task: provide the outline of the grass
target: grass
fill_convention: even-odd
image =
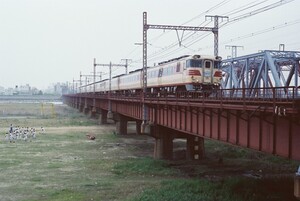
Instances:
[[[134,175],[161,176],[168,176],[177,175],[175,174],[179,172],[174,169],[169,168],[167,163],[164,161],[158,160],[154,160],[151,158],[149,158],[145,157],[147,158],[142,158],[130,159],[123,161],[120,162],[115,165],[112,171],[113,173],[122,176]]]
[[[279,179],[276,181],[276,187],[270,189],[270,186],[274,185],[274,180],[262,180],[248,179],[235,177],[224,180],[216,181],[212,181],[205,179],[177,179],[165,180],[160,183],[160,185],[146,190],[141,194],[130,200],[135,201],[209,201],[214,201],[218,200],[223,201],[236,201],[245,200],[249,201],[282,200],[296,200],[293,196],[293,183],[288,179]],[[289,193],[283,197],[281,188],[283,188]],[[282,187],[281,183],[285,183],[285,187]]]
[[[95,125],[98,123],[94,120],[88,119],[84,114],[80,113],[74,108],[67,107],[64,105],[57,105],[50,103],[0,103],[0,127],[7,127],[11,124],[16,126],[33,127],[51,127],[74,126],[88,126]]]
[[[20,141],[13,143],[5,142],[3,135],[0,139],[0,200],[16,201],[67,201],[106,200],[127,201],[191,201],[195,200],[214,201],[235,201],[239,200],[252,201],[265,201],[293,200],[293,175],[296,170],[298,163],[248,150],[230,147],[226,145],[212,141],[206,140],[206,150],[207,158],[199,162],[187,161],[171,161],[153,160],[151,157],[153,150],[152,144],[146,142],[151,142],[151,138],[144,136],[118,136],[113,134],[114,125],[98,126],[96,121],[87,118],[73,109],[63,105],[55,106],[56,115],[52,117],[50,109],[43,108],[50,113],[40,114],[40,104],[19,105],[15,104],[8,106],[0,105],[8,111],[6,116],[0,119],[0,126],[2,126],[2,135],[12,121],[14,125],[27,126],[45,126],[46,134],[37,135],[37,139],[28,142]],[[247,177],[244,173],[263,174],[264,178]],[[97,140],[91,141],[86,139],[86,133],[95,135]],[[223,157],[223,164],[218,163],[219,157]],[[24,114],[29,115],[24,118],[19,118]],[[22,114],[17,111],[21,107]]]

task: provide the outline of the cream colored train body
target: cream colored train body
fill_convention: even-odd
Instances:
[[[219,89],[222,77],[222,73],[219,68],[221,60],[221,57],[193,55],[191,56],[187,55],[164,62],[159,63],[159,65],[153,67],[147,68],[147,92],[159,92],[164,91],[173,92],[196,91],[209,91]],[[138,69],[128,74],[120,75],[112,78],[111,83],[111,92],[116,93],[133,93],[142,90],[142,73],[142,69]],[[77,92],[84,93],[93,93],[95,88],[95,93],[107,93],[109,90],[109,80],[108,79],[93,83],[90,84],[81,86]]]

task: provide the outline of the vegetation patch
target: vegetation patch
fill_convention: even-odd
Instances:
[[[160,176],[164,175],[165,176],[170,176],[174,175],[179,172],[178,171],[174,169],[168,167],[168,163],[165,161],[159,160],[155,160],[151,158],[138,158],[134,159],[128,159],[117,163],[113,168],[112,172],[118,175],[125,176],[123,175],[136,174],[143,175]]]
[[[241,201],[239,200],[248,201],[267,201],[296,200],[293,196],[293,182],[289,179],[268,179],[264,180],[248,179],[236,177],[224,180],[215,181],[204,179],[175,179],[162,181],[159,186],[147,189],[130,201],[202,201]],[[282,182],[284,182],[286,190],[279,189]]]

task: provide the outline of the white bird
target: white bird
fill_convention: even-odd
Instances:
[[[41,131],[40,132],[41,134],[45,134],[45,130],[44,127],[41,127]]]
[[[28,133],[24,134],[24,139],[23,137],[24,141],[27,141],[28,137],[27,134]]]
[[[15,142],[14,139],[15,139],[12,132],[11,134],[10,132],[9,138],[10,142]]]
[[[5,135],[5,141],[9,141],[9,136],[7,132]]]
[[[32,136],[33,140],[34,139],[36,138],[36,134],[35,131],[33,131]]]

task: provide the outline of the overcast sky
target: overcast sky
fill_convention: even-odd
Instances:
[[[205,15],[229,15],[229,20],[237,19],[244,14],[247,18],[226,24],[226,20],[220,23],[219,38],[219,53],[224,58],[231,54],[231,49],[225,49],[225,45],[233,45],[244,46],[238,49],[238,55],[244,55],[267,49],[278,49],[280,44],[285,44],[285,49],[300,51],[300,41],[299,37],[300,29],[300,0],[295,0],[281,6],[253,15],[254,11],[264,8],[280,0],[213,0],[207,1],[199,0],[81,0],[0,0],[0,59],[1,73],[0,86],[9,87],[28,84],[43,89],[52,83],[72,81],[74,77],[77,81],[81,70],[83,74],[91,74],[93,70],[93,58],[97,58],[97,63],[121,63],[121,59],[132,59],[130,71],[141,67],[142,47],[134,44],[142,42],[142,11],[148,12],[148,24],[159,24],[201,26],[213,27],[213,23],[207,18],[205,22]],[[213,54],[213,34],[207,32],[195,33],[178,31],[179,37],[183,39],[181,48],[179,46],[176,31],[148,30],[148,47],[149,65],[186,54]],[[123,73],[124,69],[113,68],[114,74]],[[97,71],[108,72],[106,67],[97,67]]]

